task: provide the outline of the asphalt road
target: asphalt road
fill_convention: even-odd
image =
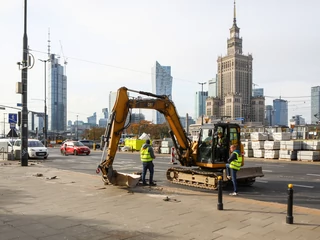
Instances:
[[[287,203],[287,194],[288,184],[293,184],[294,188],[294,205],[302,206],[312,208],[320,209],[320,162],[315,162],[311,163],[307,162],[289,162],[276,160],[254,159],[245,159],[245,166],[262,166],[265,176],[261,178],[257,178],[255,183],[251,186],[239,186],[239,197],[253,199],[270,202]],[[95,171],[100,161],[102,155],[102,151],[94,151],[88,156],[75,156],[71,155],[67,156],[62,156],[57,148],[49,149],[50,154],[47,160],[43,161],[46,166],[91,174],[96,174]],[[121,153],[117,153],[113,166],[115,170],[125,173],[131,173],[141,171],[141,164],[138,153]],[[155,166],[155,174],[154,178],[158,185],[174,186],[166,180],[166,169],[172,166],[169,155],[161,155],[159,154],[154,162]],[[180,185],[174,185],[177,188],[183,188],[201,192],[203,191],[208,192],[209,190],[188,187]],[[232,191],[232,184],[223,191],[227,193]],[[217,195],[217,190],[212,193]]]

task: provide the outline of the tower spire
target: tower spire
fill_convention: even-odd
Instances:
[[[51,48],[50,44],[51,40],[50,42],[50,28],[48,28],[48,42],[47,40],[48,44],[48,51],[47,55],[48,53],[48,57],[50,60],[50,46]]]
[[[233,23],[236,24],[236,1],[234,0],[234,14]]]

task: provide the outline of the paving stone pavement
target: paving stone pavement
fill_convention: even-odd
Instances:
[[[18,239],[29,240],[79,240],[83,239],[96,240],[105,239],[109,240],[120,239],[138,240],[143,239],[149,240],[160,239],[199,239],[203,240],[210,239],[228,240],[239,239],[254,240],[320,239],[320,210],[300,207],[294,207],[294,224],[286,224],[286,205],[246,199],[240,196],[235,197],[224,194],[223,198],[224,210],[217,210],[217,192],[206,193],[189,190],[183,190],[173,185],[169,187],[152,187],[144,186],[131,189],[103,184],[99,176],[49,168],[40,164],[31,164],[27,167],[21,167],[19,163],[13,162],[0,161],[0,240]]]

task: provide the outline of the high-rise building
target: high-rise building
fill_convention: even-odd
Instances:
[[[294,115],[296,116],[292,116],[292,118],[290,120],[290,125],[292,126],[288,126],[292,128],[293,127],[297,125],[305,125],[305,119],[300,115]]]
[[[195,95],[195,119],[196,119],[206,114],[206,100],[208,96],[208,91],[197,91]]]
[[[105,119],[108,119],[109,115],[108,108],[103,108],[102,111],[103,115]]]
[[[320,122],[320,86],[316,86],[311,88],[311,123],[313,124],[317,124],[315,123]]]
[[[208,82],[208,97],[212,97],[216,98],[217,96],[217,78],[212,78],[214,79],[210,79]]]
[[[28,114],[28,130],[31,131],[38,131],[38,133],[43,133],[44,121],[44,113],[42,113],[30,111]]]
[[[115,103],[117,95],[117,92],[111,92],[110,90],[109,97],[109,108],[111,112],[113,109],[113,107]]]
[[[92,116],[88,117],[87,118],[88,123],[92,125],[92,126],[96,126],[97,122],[97,115],[95,111]]]
[[[252,97],[251,100],[251,121],[254,122],[258,122],[262,124],[260,125],[264,125],[265,113],[265,98],[262,96],[258,96],[256,97]]]
[[[209,96],[206,101],[206,110],[205,115],[207,116],[214,117],[212,118],[216,119],[220,117],[220,99],[215,97],[211,97]]]
[[[255,88],[257,89],[253,89],[252,94],[253,97],[260,97],[264,96],[264,89],[262,88]]]
[[[99,124],[98,122],[99,127],[106,127],[109,115],[108,108],[103,108],[102,110],[103,116],[104,117],[99,119]]]
[[[131,123],[140,123],[140,122],[145,120],[145,115],[141,113],[132,113],[131,116]]]
[[[154,67],[152,67],[152,91],[154,94],[161,95],[168,95],[171,100],[172,98],[172,83],[173,79],[171,75],[171,66],[161,66],[156,60],[156,63]],[[153,111],[153,123],[157,124],[161,124],[165,122],[166,122],[165,118],[162,114],[157,111]]]
[[[48,65],[49,70],[48,73],[48,129],[53,132],[65,131],[67,128],[67,78],[64,72],[64,67],[59,64],[59,60],[54,54],[50,54],[50,61]]]
[[[271,105],[266,105],[265,108],[265,125],[268,126],[273,126],[274,120],[274,113],[273,106]]]
[[[217,92],[217,96],[221,99],[220,112],[220,116],[227,116],[233,119],[237,119],[241,118],[245,121],[252,121],[251,110],[252,84],[252,63],[253,59],[251,54],[244,55],[242,49],[242,39],[240,36],[240,29],[237,25],[236,16],[236,7],[234,2],[234,11],[233,24],[230,30],[230,37],[227,41],[227,55],[223,57],[218,57],[217,61],[218,65],[217,84],[218,85]]]
[[[289,126],[288,125],[288,103],[286,100],[280,99],[274,99],[273,102],[274,117],[274,121],[273,125]]]

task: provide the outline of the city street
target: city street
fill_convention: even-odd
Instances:
[[[287,187],[290,183],[294,185],[294,205],[320,209],[320,163],[314,163],[290,162],[274,160],[245,159],[245,166],[261,166],[265,175],[263,178],[257,178],[253,186],[248,187],[243,186],[239,188],[240,197],[270,202],[287,203]],[[50,154],[47,160],[41,161],[45,166],[50,167],[78,172],[86,173],[96,175],[95,170],[101,159],[102,151],[92,151],[90,155],[76,156],[71,155],[67,156],[61,156],[59,148],[49,148]],[[139,157],[139,153],[117,152],[113,166],[115,170],[125,173],[141,172],[141,165]],[[172,166],[169,155],[158,155],[154,162],[155,166],[155,179],[158,185],[163,186],[172,186],[174,185],[166,180],[166,169]],[[189,189],[200,192],[209,192],[209,190],[198,189],[175,184],[174,187],[184,189]],[[228,187],[225,192],[232,191],[232,187]]]

